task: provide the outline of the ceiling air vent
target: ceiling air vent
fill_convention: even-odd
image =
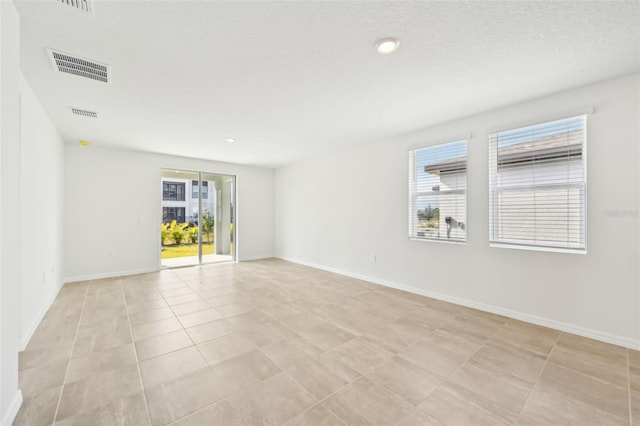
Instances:
[[[95,80],[107,83],[109,79],[110,66],[90,60],[76,57],[72,55],[48,49],[49,56],[54,66],[58,71],[92,79]]]
[[[93,0],[58,0],[58,2],[63,4],[74,8],[80,11],[93,14]]]
[[[97,112],[71,107],[69,107],[71,111],[74,115],[76,115],[93,118],[98,118],[98,114]]]

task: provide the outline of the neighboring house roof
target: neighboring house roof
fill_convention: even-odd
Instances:
[[[569,132],[533,139],[500,148],[498,156],[498,166],[511,165],[571,157],[578,157],[582,155],[583,143],[583,130],[575,130]],[[466,156],[451,159],[427,165],[424,168],[424,172],[432,174],[439,174],[452,173],[466,169]]]
[[[442,174],[455,172],[463,170],[466,170],[466,156],[464,157],[460,157],[431,164],[424,166],[424,172],[432,174]]]

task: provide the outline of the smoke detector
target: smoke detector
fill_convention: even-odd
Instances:
[[[59,3],[66,5],[75,9],[82,12],[93,14],[93,0],[58,0]]]
[[[110,68],[108,65],[84,58],[74,56],[70,54],[52,50],[53,49],[46,49],[54,67],[57,71],[79,76],[103,82],[108,83],[110,76]]]

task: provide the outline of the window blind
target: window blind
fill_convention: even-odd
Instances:
[[[409,151],[409,237],[413,239],[456,242],[466,242],[467,209],[466,204],[467,174],[467,140],[453,142],[411,150]]]
[[[586,250],[586,115],[491,134],[489,138],[490,236],[491,243],[519,246],[524,248],[563,249],[582,251]]]

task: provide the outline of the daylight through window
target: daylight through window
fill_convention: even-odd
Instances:
[[[454,142],[411,150],[409,157],[409,237],[413,239],[455,242],[466,242],[467,213],[466,204],[467,174],[467,140],[462,140]]]
[[[584,252],[586,248],[585,234],[586,222],[586,157],[585,153],[586,135],[586,116],[571,118],[497,133],[490,135],[490,239],[492,243],[539,249],[565,249]]]

